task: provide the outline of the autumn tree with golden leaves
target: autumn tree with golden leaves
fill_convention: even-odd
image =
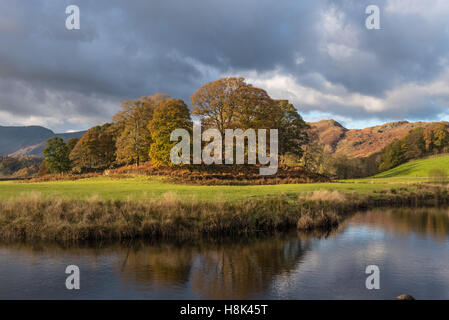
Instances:
[[[147,97],[143,97],[137,100],[125,101],[122,104],[122,110],[113,117],[114,126],[117,133],[117,140],[116,144],[117,152],[117,163],[128,164],[134,163],[138,166],[140,162],[148,160],[148,152],[152,142],[151,135],[148,129],[148,123],[151,121],[155,107],[160,102],[171,98],[164,94],[157,94]]]
[[[190,134],[192,131],[192,122],[190,116],[190,112],[186,104],[181,99],[168,99],[157,104],[152,119],[149,123],[148,128],[151,133],[153,143],[151,145],[149,155],[153,164],[158,165],[171,165],[170,156],[171,149],[178,142],[170,140],[171,133],[176,129],[186,129]]]

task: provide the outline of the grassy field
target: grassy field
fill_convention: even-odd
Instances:
[[[378,174],[373,178],[407,178],[416,179],[420,180],[425,179],[429,176],[429,171],[433,169],[441,169],[445,171],[449,174],[449,155],[442,156],[438,156],[426,158],[408,162],[392,169]]]
[[[207,186],[175,184],[162,182],[161,178],[153,177],[136,176],[128,178],[99,177],[72,181],[61,181],[26,183],[15,181],[0,181],[0,200],[4,199],[25,197],[28,193],[38,193],[41,197],[49,199],[54,198],[60,198],[70,200],[81,200],[95,198],[102,200],[141,200],[145,199],[152,200],[161,198],[164,194],[173,193],[182,199],[195,199],[199,201],[214,201],[218,200],[235,201],[251,198],[263,198],[274,196],[285,195],[291,197],[296,197],[301,194],[318,190],[338,190],[346,193],[367,194],[375,194],[383,190],[397,189],[406,187],[411,190],[415,188],[412,184],[429,181],[428,172],[433,168],[438,168],[449,171],[449,155],[434,157],[409,162],[371,178],[348,180],[330,183],[290,184],[274,185],[224,186]]]
[[[22,183],[14,181],[0,181],[0,199],[17,198],[23,197],[30,193],[38,193],[45,198],[57,198],[81,200],[95,197],[104,200],[149,199],[158,198],[167,193],[171,192],[182,198],[193,198],[200,201],[213,201],[218,199],[234,201],[246,199],[253,197],[260,198],[271,196],[285,195],[295,197],[302,193],[320,190],[337,190],[349,193],[368,194],[378,191],[401,187],[401,184],[392,184],[387,182],[377,183],[366,182],[357,184],[349,182],[323,183],[299,184],[269,185],[239,186],[202,186],[173,184],[162,182],[156,178],[135,176],[137,177],[117,179],[106,177],[101,177],[71,181],[61,181],[30,183]]]

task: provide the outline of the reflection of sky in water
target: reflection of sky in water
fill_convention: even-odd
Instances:
[[[312,240],[311,245],[311,250],[307,252],[305,258],[292,274],[276,276],[267,298],[284,299],[390,299],[403,293],[411,294],[417,298],[449,299],[449,260],[448,241],[442,242],[436,242],[422,235],[418,235],[412,232],[407,235],[393,235],[380,227],[350,225],[340,234],[332,236],[325,240]],[[364,271],[366,267],[372,264],[379,266],[381,277],[381,290],[366,290],[364,286],[366,277]]]
[[[100,299],[172,299],[227,298],[308,299],[391,299],[403,293],[411,294],[419,299],[430,298],[449,298],[449,242],[447,234],[440,233],[438,239],[434,235],[429,220],[416,215],[409,219],[398,219],[395,212],[389,215],[381,211],[367,216],[369,221],[365,223],[363,214],[349,221],[338,231],[325,238],[303,238],[295,234],[247,242],[216,245],[210,244],[184,246],[167,244],[156,245],[143,245],[129,248],[118,246],[102,249],[85,248],[64,250],[43,248],[37,250],[25,247],[0,246],[0,298],[67,299],[85,298]],[[81,270],[81,290],[77,292],[65,290],[65,267],[70,264],[78,265]],[[381,274],[381,290],[366,290],[365,285],[365,267],[372,264],[379,266]],[[446,220],[440,220],[439,230],[444,230]]]

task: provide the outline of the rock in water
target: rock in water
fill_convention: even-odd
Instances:
[[[414,300],[416,299],[412,296],[407,294],[403,294],[401,295],[397,297],[396,296],[396,300]]]

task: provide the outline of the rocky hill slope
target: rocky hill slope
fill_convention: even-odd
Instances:
[[[436,122],[416,122],[412,123],[405,121],[400,121],[388,123],[382,125],[360,129],[347,129],[337,122],[333,120],[322,120],[322,121],[308,123],[317,130],[321,143],[330,147],[332,153],[339,154],[344,154],[350,157],[364,157],[380,151],[386,146],[396,139],[400,139],[406,135],[410,130],[420,127],[428,127]],[[448,122],[440,122],[445,124],[449,124]]]

